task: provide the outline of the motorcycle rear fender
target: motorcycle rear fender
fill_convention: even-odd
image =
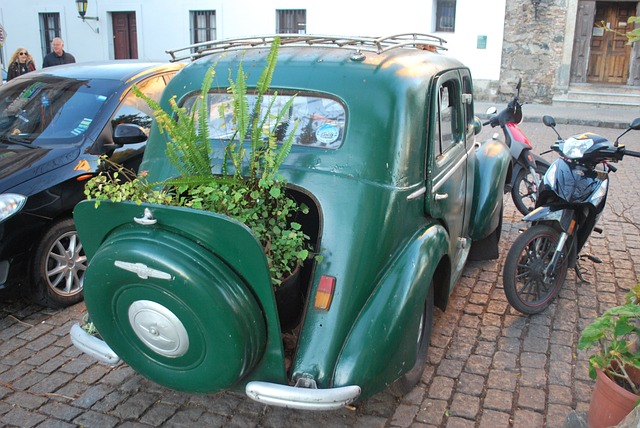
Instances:
[[[256,297],[262,310],[267,328],[267,340],[263,358],[256,366],[249,378],[287,384],[287,379],[284,367],[284,352],[280,338],[281,332],[274,295],[266,258],[261,245],[250,229],[243,224],[226,216],[210,212],[185,208],[127,202],[114,203],[109,201],[102,201],[96,209],[95,201],[87,200],[79,203],[74,210],[74,220],[89,261],[94,256],[103,242],[115,231],[124,228],[160,228],[190,239],[195,247],[203,247],[217,256],[233,269]],[[147,210],[151,216],[152,224],[140,224]]]
[[[487,140],[475,152],[476,159],[474,173],[473,203],[470,217],[469,234],[473,241],[484,239],[495,230],[500,221],[501,207],[505,184],[510,173],[511,156],[508,148],[503,142],[496,140]]]
[[[572,221],[574,218],[574,214],[573,210],[567,209],[552,209],[548,206],[542,206],[535,209],[523,218],[524,221],[535,223],[552,222],[557,223],[564,232],[568,232]]]
[[[433,225],[423,230],[412,239],[393,263],[379,283],[355,322],[338,358],[334,374],[333,386],[358,385],[362,387],[362,398],[389,385],[413,367],[417,351],[417,339],[419,322],[427,293],[436,269],[446,256],[449,246],[449,238],[445,229],[440,225]],[[449,279],[442,278],[434,283],[438,283],[448,290],[435,290],[436,299],[440,293],[448,294]]]

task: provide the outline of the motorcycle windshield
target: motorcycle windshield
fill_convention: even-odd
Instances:
[[[554,172],[555,178],[552,182],[548,183],[555,193],[562,199],[570,203],[581,203],[588,202],[592,195],[600,186],[602,182],[596,171],[577,164],[570,164],[563,160],[559,159],[554,164]]]

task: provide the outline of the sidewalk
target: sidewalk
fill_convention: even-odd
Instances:
[[[640,110],[608,108],[594,108],[562,107],[555,106],[548,104],[529,104],[525,103],[522,107],[525,122],[541,122],[544,115],[548,115],[553,116],[557,124],[569,124],[622,129],[626,129],[631,121],[640,116]],[[475,114],[482,119],[487,118],[486,111],[489,107],[495,106],[499,111],[505,107],[506,103],[475,102]]]

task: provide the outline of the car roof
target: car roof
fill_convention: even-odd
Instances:
[[[112,61],[107,61],[76,63],[44,68],[24,75],[26,77],[40,75],[50,75],[60,77],[79,79],[106,79],[119,80],[124,82],[154,73],[163,72],[178,71],[186,64],[182,62],[168,63],[170,62],[142,62],[134,60],[114,60]]]

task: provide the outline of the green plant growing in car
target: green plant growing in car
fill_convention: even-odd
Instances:
[[[97,206],[103,199],[118,202],[122,200],[187,207],[227,215],[247,225],[261,242],[268,261],[272,282],[276,286],[310,257],[321,258],[310,251],[309,239],[296,219],[296,215],[309,213],[307,205],[300,204],[287,194],[285,181],[278,171],[292,147],[297,123],[283,141],[279,142],[274,129],[285,120],[295,97],[290,97],[282,107],[273,113],[277,92],[266,102],[264,97],[268,92],[277,61],[279,41],[276,37],[271,46],[266,63],[255,88],[255,103],[250,107],[246,75],[240,63],[234,80],[230,75],[228,90],[231,102],[220,107],[218,112],[222,121],[227,110],[231,111],[232,132],[225,144],[224,157],[221,174],[213,174],[208,118],[210,113],[207,100],[216,74],[215,65],[209,68],[203,81],[200,93],[191,109],[178,106],[174,98],[169,100],[172,114],[168,113],[155,101],[147,97],[134,87],[134,91],[153,109],[158,128],[167,138],[166,155],[178,173],[176,177],[157,183],[148,183],[145,170],[137,176],[119,165],[111,165],[112,172],[105,172],[89,181],[85,189],[86,197],[95,199]]]

